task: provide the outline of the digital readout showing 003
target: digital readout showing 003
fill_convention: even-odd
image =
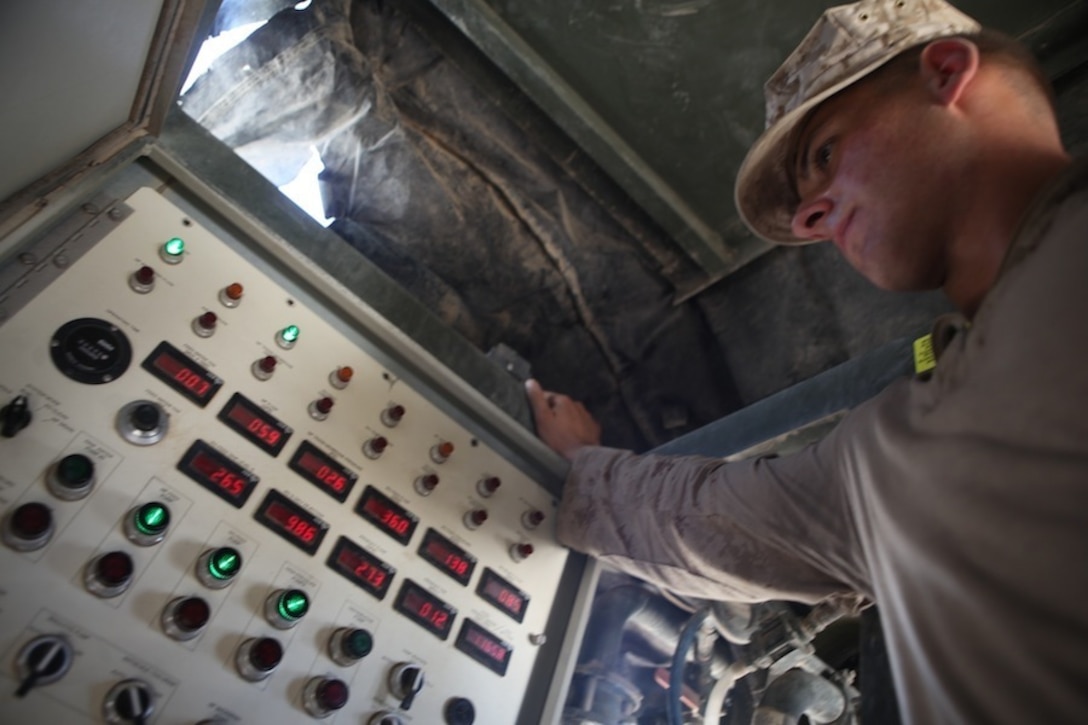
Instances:
[[[328,524],[311,514],[279,492],[272,488],[255,513],[254,518],[286,540],[312,556],[318,549],[328,529]]]
[[[336,462],[327,454],[308,441],[303,441],[289,462],[289,467],[310,482],[340,502],[344,502],[357,481],[357,475]]]
[[[272,456],[277,456],[284,446],[292,433],[291,428],[239,393],[235,393],[218,415],[219,419],[248,440]]]
[[[418,518],[373,487],[368,485],[355,508],[355,512],[362,516],[401,544],[407,545],[418,523]]]
[[[220,388],[223,381],[164,340],[152,352],[142,363],[142,367],[171,388],[201,407],[205,407]]]
[[[396,570],[345,537],[340,537],[326,563],[329,567],[379,600],[384,598],[394,577]]]
[[[426,629],[443,641],[448,638],[457,610],[411,580],[406,579],[394,603],[394,609]]]
[[[246,502],[259,480],[257,476],[232,461],[202,440],[196,440],[178,463],[177,468],[202,486],[226,501],[236,508],[241,508]]]
[[[478,595],[520,623],[524,618],[526,609],[529,602],[529,595],[499,575],[489,568],[485,569],[476,590]]]
[[[505,675],[513,647],[503,640],[471,620],[466,618],[455,642],[455,647],[501,676]]]
[[[472,575],[476,562],[476,558],[444,537],[432,528],[427,530],[418,552],[420,556],[463,585],[467,585]]]

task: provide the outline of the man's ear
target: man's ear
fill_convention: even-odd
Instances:
[[[977,72],[980,60],[978,47],[971,41],[961,38],[944,38],[929,43],[923,50],[920,60],[920,70],[927,89],[942,105],[952,105],[956,103]]]

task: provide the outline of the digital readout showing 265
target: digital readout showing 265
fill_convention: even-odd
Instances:
[[[177,468],[205,488],[237,508],[241,508],[248,499],[259,479],[256,475],[235,463],[203,441],[198,439],[191,446],[178,464]]]
[[[239,393],[235,393],[216,417],[270,455],[277,456],[293,432],[291,428]]]

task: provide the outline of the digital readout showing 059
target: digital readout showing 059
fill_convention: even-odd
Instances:
[[[396,503],[372,486],[367,486],[355,509],[356,512],[403,545],[407,545],[418,523],[418,518],[413,514]]]
[[[196,440],[178,464],[177,468],[202,486],[237,508],[241,508],[246,502],[259,480],[257,476],[232,461],[202,440]]]
[[[501,676],[505,675],[513,647],[503,640],[471,620],[466,618],[455,642],[455,647]]]
[[[221,386],[223,381],[164,340],[154,350],[140,365],[161,381],[199,406],[204,408],[214,396]]]
[[[529,595],[499,575],[489,568],[485,569],[476,590],[478,595],[520,623],[524,618],[526,609],[529,602]]]
[[[339,501],[344,502],[357,480],[357,475],[353,472],[337,463],[327,454],[308,441],[303,441],[289,462],[289,467],[308,481]]]
[[[329,567],[379,600],[384,598],[394,577],[395,569],[360,547],[345,537],[340,537],[326,563]]]
[[[276,490],[272,488],[254,514],[254,518],[291,543],[312,556],[319,547],[329,527],[325,522],[311,514]]]
[[[467,585],[472,575],[476,562],[475,557],[451,542],[434,529],[427,530],[418,552],[420,556],[463,585]]]
[[[291,428],[239,393],[235,393],[217,416],[222,421],[234,430],[272,456],[277,456],[284,446],[292,433]]]
[[[394,609],[423,627],[442,640],[447,639],[457,612],[455,608],[444,602],[411,580],[406,579],[394,603]]]

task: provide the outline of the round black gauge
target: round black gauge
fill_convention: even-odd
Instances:
[[[66,376],[78,382],[89,384],[101,384],[110,382],[121,376],[127,370],[132,358],[132,347],[126,335],[115,326],[103,320],[92,318],[80,318],[66,323],[55,332],[50,343],[52,360],[58,369]]]

